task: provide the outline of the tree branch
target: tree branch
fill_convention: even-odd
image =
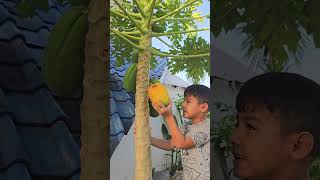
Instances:
[[[128,39],[123,35],[121,34],[122,33],[116,30],[111,28],[111,31],[118,35],[119,37],[126,41],[130,44],[136,48],[140,50],[143,50],[143,48],[134,43]]]
[[[114,1],[124,13],[124,14],[128,16],[128,18],[132,21],[142,34],[146,33],[145,32],[145,31],[136,20],[134,20],[130,14],[124,9],[118,1],[119,0],[114,0]]]
[[[170,18],[164,20],[166,21],[190,21],[198,19],[210,17],[210,15],[206,15],[204,16],[193,18],[194,17],[190,18]]]
[[[143,16],[145,19],[147,16],[147,15],[143,8],[142,8],[140,3],[136,0],[133,0],[133,1],[137,6],[140,12]]]
[[[202,57],[206,57],[210,56],[210,53],[201,54],[193,55],[173,55],[166,53],[158,51],[159,50],[152,49],[152,54],[155,55],[163,57],[167,57],[180,58],[189,58]]]
[[[202,28],[204,29],[192,30],[187,31],[175,32],[160,33],[153,33],[154,38],[155,37],[164,36],[176,34],[181,34],[188,33],[197,32],[209,30],[209,28]]]
[[[141,40],[141,38],[139,37],[133,36],[123,32],[119,31],[115,29],[111,29],[114,31],[116,31],[126,37],[136,40]]]
[[[128,17],[116,11],[111,9],[110,12],[115,14],[121,17],[128,19]]]
[[[147,22],[148,28],[150,25],[152,17],[155,4],[156,0],[152,0],[151,3],[149,11],[150,11]]]
[[[163,20],[167,17],[172,15],[178,12],[182,9],[186,7],[195,2],[197,1],[195,0],[191,0],[191,1],[174,10],[167,14],[163,16],[152,20],[152,23],[155,23]]]
[[[175,47],[173,47],[173,46],[168,44],[167,42],[163,40],[159,37],[155,37],[158,39],[163,43],[169,47],[173,49],[175,49]]]
[[[111,9],[111,12],[116,14],[127,19],[129,18],[123,14],[122,13],[122,12],[115,9]],[[136,13],[132,13],[128,12],[129,15],[130,13],[130,15],[138,18],[142,18],[141,17],[140,15]]]

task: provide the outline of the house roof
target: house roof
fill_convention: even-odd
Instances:
[[[213,77],[215,76],[221,78],[229,80],[236,80],[242,82],[243,82],[252,77],[256,75],[257,75],[257,73],[229,55],[219,48],[215,46],[211,49],[212,58],[213,58],[210,69],[211,75],[209,76]]]
[[[135,97],[134,93],[128,92],[124,89],[123,84],[123,79],[126,71],[132,63],[126,63],[118,67],[116,64],[115,59],[111,56],[110,63],[110,114],[110,158],[114,151],[124,135],[127,134],[134,120],[135,112],[134,103],[135,105]],[[166,63],[166,59],[156,57],[158,63],[155,68],[150,70],[150,78],[154,77],[160,79],[164,69]]]
[[[166,84],[174,86],[177,86],[185,88],[191,85],[187,82],[179,77],[174,75],[167,69],[165,69],[163,76],[163,83]]]
[[[4,0],[0,2],[0,105],[0,138],[0,179],[23,180],[39,179],[74,180],[79,179],[80,169],[80,150],[79,146],[74,139],[71,133],[72,123],[69,123],[69,118],[51,94],[48,88],[41,78],[41,60],[42,52],[47,42],[49,32],[55,23],[61,16],[68,5],[59,6],[55,1],[49,0],[49,4],[50,8],[48,14],[43,12],[37,11],[37,15],[31,18],[24,18],[18,17],[15,9],[16,1]]]

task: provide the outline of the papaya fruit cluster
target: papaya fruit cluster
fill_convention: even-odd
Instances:
[[[65,12],[61,18],[53,28],[49,37],[47,45],[44,51],[43,62],[43,66],[42,71],[44,80],[50,89],[56,94],[62,96],[68,96],[80,89],[83,79],[83,67],[85,56],[84,52],[85,44],[85,38],[88,31],[88,15],[86,12],[86,8],[81,6],[73,6]]]
[[[164,106],[168,106],[170,101],[169,93],[168,92],[165,86],[160,83],[155,83],[151,85],[150,86],[148,89],[148,94],[149,98],[151,101],[152,102],[160,104],[161,102]]]

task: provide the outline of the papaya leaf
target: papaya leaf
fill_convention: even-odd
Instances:
[[[207,57],[180,58],[172,58],[168,61],[167,66],[168,64],[168,69],[174,74],[175,74],[182,71],[186,71],[187,72],[187,76],[188,78],[193,80],[194,83],[199,83],[201,79],[205,76],[205,74],[209,72],[209,67],[210,57],[209,56]],[[175,49],[170,51],[171,54],[179,55],[180,54],[190,55],[195,54],[201,54],[209,52],[209,47],[210,49],[209,43],[204,40],[203,38],[194,36],[192,37],[188,37],[184,40],[183,45],[184,46],[179,46]]]

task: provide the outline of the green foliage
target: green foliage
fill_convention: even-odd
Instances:
[[[229,142],[230,137],[235,127],[236,121],[234,108],[232,106],[222,103],[215,103],[215,105],[218,110],[224,116],[216,123],[215,123],[213,129],[212,127],[211,136],[211,142],[214,143],[215,152],[220,162],[220,166],[222,169],[224,177],[225,180],[230,180],[232,171],[233,170],[228,167],[227,160],[231,154],[231,145]]]
[[[320,170],[319,157],[317,157],[313,162],[309,170],[309,174],[310,180],[320,180]]]
[[[183,124],[183,118],[182,120],[183,113],[183,109],[182,104],[184,100],[184,96],[180,94],[176,95],[179,97],[173,100],[175,101],[173,101],[175,106],[176,106],[178,113],[180,121],[177,121],[181,124],[179,125]]]
[[[209,72],[210,64],[210,57],[208,56],[207,57],[203,57],[181,58],[173,58],[168,61],[168,67],[170,71],[174,74],[184,70],[187,72],[187,77],[193,80],[196,84],[200,82],[200,81],[205,75],[205,74]],[[184,41],[184,46],[177,45],[177,48],[170,51],[171,54],[177,54],[179,53],[189,55],[196,54],[200,54],[204,53],[209,52],[210,46],[204,39],[200,37],[193,36],[191,37],[187,37]]]
[[[212,1],[213,10],[211,14],[211,23],[213,27],[211,30],[216,38],[221,32],[229,32],[235,28],[247,34],[247,38],[243,43],[243,47],[247,52],[246,57],[251,66],[258,67],[268,65],[264,70],[271,71],[282,71],[286,68],[289,56],[290,57],[294,58],[297,64],[301,61],[301,57],[303,50],[311,41],[301,29],[306,30],[307,34],[312,35],[315,43],[316,47],[320,47],[320,24],[318,20],[320,16],[320,4],[319,0],[297,1],[286,0],[282,1],[271,0],[253,1],[246,0],[242,1],[234,0],[227,0],[225,1]]]
[[[116,58],[117,65],[121,65],[129,61],[137,62],[138,60],[137,51],[138,47],[143,47],[143,44],[140,39],[144,34],[138,30],[142,28],[142,29],[152,33],[152,38],[156,37],[156,33],[166,33],[162,36],[167,36],[165,43],[166,45],[175,50],[169,51],[168,55],[194,55],[194,53],[209,53],[209,44],[202,39],[196,39],[192,40],[191,37],[198,35],[195,31],[187,40],[185,34],[180,32],[197,29],[196,22],[199,12],[195,13],[196,8],[201,5],[202,1],[196,1],[192,3],[184,8],[177,10],[179,8],[192,0],[183,1],[179,0],[174,0],[156,1],[152,15],[151,22],[158,20],[156,19],[167,15],[174,11],[176,12],[161,20],[150,24],[150,27],[145,27],[146,18],[144,16],[140,11],[137,4],[126,0],[125,0],[120,2],[125,12],[120,8],[117,5],[111,9],[110,26],[111,30],[117,31],[117,33],[111,33],[111,43],[114,48],[111,55]],[[200,70],[191,72],[191,68],[187,68],[183,66],[179,65],[172,71],[176,73],[181,71],[186,70],[189,78],[193,78],[197,83],[204,75],[204,74],[209,72],[209,68],[207,61],[197,66]],[[144,11],[149,10],[149,8],[151,1],[141,0],[143,1],[138,1]],[[186,50],[189,48],[188,41],[191,43],[197,43],[196,46],[204,49],[193,50],[192,52]],[[150,65],[152,69],[156,66],[157,62],[155,58],[156,55],[152,54]],[[176,60],[172,59],[167,63],[170,64],[175,61],[193,59],[181,58]],[[198,62],[204,58],[194,59],[194,60]],[[153,51],[158,48],[152,47]],[[119,33],[124,36],[123,37],[119,36]],[[162,56],[167,56],[164,52]],[[210,59],[208,57],[203,59]],[[176,65],[172,65],[173,68]]]

